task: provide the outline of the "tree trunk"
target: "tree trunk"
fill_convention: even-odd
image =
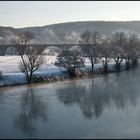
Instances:
[[[32,73],[31,71],[30,75],[27,76],[27,80],[28,84],[30,84],[32,79]]]
[[[121,69],[121,59],[119,63],[119,59],[121,58],[117,57],[116,64],[116,66],[115,66],[118,73]]]
[[[129,56],[126,60],[126,69],[130,69],[130,61]]]
[[[75,77],[76,76],[75,73],[75,69],[72,69],[68,70],[68,72],[71,77]]]
[[[108,71],[108,65],[107,58],[104,58],[106,59],[102,61],[103,63],[103,69],[104,73],[107,73]]]
[[[94,64],[93,57],[91,57],[90,60],[91,61],[92,73],[94,72]]]
[[[94,71],[94,64],[92,60],[92,74]]]
[[[121,68],[121,66],[119,62],[117,60],[116,62],[116,68],[117,72],[119,72]]]
[[[137,66],[138,62],[138,60],[136,58],[132,60],[132,66]]]
[[[108,72],[108,68],[107,57],[104,64],[104,72],[107,73]]]
[[[31,79],[29,77],[27,80],[28,84],[32,83],[31,82]]]

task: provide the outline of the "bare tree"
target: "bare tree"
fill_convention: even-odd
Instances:
[[[123,32],[117,32],[113,34],[111,40],[112,44],[114,45],[121,46],[122,47],[126,45],[127,39],[127,35]]]
[[[109,72],[108,71],[108,63],[110,62],[111,58],[111,51],[110,42],[109,44],[108,39],[104,40],[101,47],[99,48],[101,48],[100,51],[100,55],[104,70],[105,73]]]
[[[25,32],[20,33],[19,36],[18,40],[20,43],[21,44],[26,45],[32,38],[33,40],[33,36],[34,37],[32,32],[25,31]]]
[[[21,63],[20,61],[19,67],[22,73],[23,72],[26,76],[26,78],[29,84],[31,82],[33,75],[34,72],[39,69],[39,68],[44,61],[42,53],[37,50],[34,48],[30,46],[29,47],[29,43],[34,36],[33,35],[31,32],[24,32],[19,34],[17,39],[14,41],[13,41],[16,46],[18,51],[21,58]]]
[[[28,44],[30,40],[31,42],[31,38],[32,40],[34,36],[33,37],[33,33],[26,31],[27,32],[23,32],[19,33],[16,39],[11,41],[11,43],[15,45],[19,55],[20,55],[22,62],[24,66],[26,65],[24,61],[24,57],[26,46],[27,48],[27,42]]]
[[[99,62],[100,58],[99,60],[99,48],[102,42],[102,38],[100,34],[98,33],[100,32],[94,31],[95,32],[86,31],[82,33],[80,39],[81,37],[80,43],[85,44],[88,50],[87,49],[87,54],[92,66],[92,72],[94,72],[94,65]]]
[[[76,76],[76,71],[77,69],[79,73],[79,68],[84,67],[84,60],[80,52],[78,51],[69,51],[65,50],[61,52],[58,56],[58,58],[56,62],[55,63],[56,66],[61,67],[66,69],[70,75],[71,76]]]
[[[34,37],[32,32],[31,32],[25,31],[27,32],[22,32],[18,34],[18,36],[16,40],[12,40],[13,44],[16,44],[16,46],[20,56],[22,57],[24,54],[25,48],[28,47],[26,46],[30,44],[30,42]]]
[[[123,56],[124,52],[124,49],[127,45],[127,35],[123,32],[118,32],[114,34],[111,39],[111,49],[112,57],[114,60],[116,64],[115,66],[117,71],[120,71],[121,67],[121,64],[124,58]]]
[[[133,64],[133,65],[137,64],[137,61],[139,49],[139,40],[136,34],[131,34],[128,39],[128,44],[125,48],[124,46],[124,57],[126,61],[126,68],[130,68],[131,65]]]
[[[44,62],[44,58],[42,54],[40,53],[34,48],[30,46],[28,48],[27,46],[24,52],[23,59],[24,60],[20,62],[19,67],[22,73],[23,72],[26,76],[26,78],[29,84],[31,82],[33,75],[34,72],[39,69],[39,68]]]
[[[115,62],[115,67],[117,71],[120,71],[121,69],[121,64],[124,58],[124,51],[122,47],[115,45],[117,46],[111,46],[111,56]]]

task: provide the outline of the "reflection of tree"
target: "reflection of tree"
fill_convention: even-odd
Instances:
[[[4,93],[2,88],[0,88],[0,105],[2,103],[3,105],[4,101]]]
[[[139,93],[139,88],[137,88],[135,82],[132,82],[132,80],[136,78],[132,77],[134,74],[135,73],[131,74],[130,75],[130,71],[127,71],[123,73],[116,73],[112,80],[114,81],[114,84],[116,84],[116,87],[111,89],[115,90],[114,91],[114,95],[112,97],[113,100],[116,105],[117,108],[120,109],[124,109],[129,104],[133,105],[135,106],[137,102],[137,98]]]
[[[28,133],[30,135],[34,134],[36,129],[35,122],[36,121],[40,119],[43,119],[41,120],[46,121],[47,117],[46,110],[47,112],[45,104],[43,104],[39,95],[36,95],[32,88],[33,87],[27,87],[27,89],[26,94],[23,95],[21,99],[21,111],[16,118],[15,122],[17,127],[18,128],[24,132],[24,133]]]
[[[91,95],[90,95],[82,100],[81,99],[80,108],[83,112],[84,116],[88,118],[89,119],[93,118],[91,117],[98,118],[100,116],[103,110],[102,105],[100,99],[101,101],[101,98],[96,96],[95,94]]]
[[[89,119],[96,118],[100,117],[100,116],[105,108],[111,107],[115,107],[118,109],[125,109],[129,104],[134,105],[136,105],[137,101],[138,91],[133,83],[133,85],[131,84],[131,89],[129,88],[128,90],[128,86],[129,82],[128,82],[124,79],[126,75],[122,73],[123,74],[111,74],[97,77],[93,78],[86,79],[85,82],[86,84],[79,84],[78,81],[73,81],[66,85],[62,87],[60,87],[57,91],[57,95],[60,101],[64,103],[66,105],[71,105],[76,103],[80,108],[84,116]],[[132,78],[133,77],[129,77],[128,76],[127,80],[130,78],[130,82]],[[84,79],[83,82],[84,83]]]
[[[85,92],[85,87],[76,85],[76,83],[74,82],[70,85],[69,85],[62,89],[58,89],[57,94],[58,92],[58,98],[59,98],[61,102],[62,100],[65,105],[72,105],[74,103],[79,103],[80,101],[80,99],[83,95],[84,97],[84,95],[86,91]]]
[[[90,92],[87,92],[86,89],[86,88],[87,87],[78,85],[74,82],[71,83],[73,84],[68,85],[63,88],[59,88],[57,91],[57,93],[59,100],[65,104],[66,105],[71,105],[75,103],[78,103],[76,104],[80,105],[80,109],[81,109],[85,117],[88,117],[86,118],[90,119],[94,116],[95,118],[99,117],[102,112],[102,107],[100,103],[102,102],[99,100],[102,100],[101,97],[96,96],[96,95],[91,88],[87,90]],[[93,87],[94,87],[94,84],[90,85]]]

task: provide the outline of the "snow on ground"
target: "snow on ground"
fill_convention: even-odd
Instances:
[[[1,84],[2,85],[11,85],[22,84],[26,83],[25,75],[24,74],[20,72],[18,65],[20,61],[20,56],[0,56],[0,71],[2,71],[4,79]],[[41,76],[52,75],[56,74],[54,75],[60,76],[64,74],[59,68],[54,65],[54,63],[57,59],[56,56],[46,55],[45,58],[45,63],[40,67],[41,68],[34,73]],[[85,58],[85,64],[87,69],[91,69],[91,65],[89,59]],[[109,65],[109,70],[112,71],[114,70],[114,61],[112,60]],[[102,69],[102,64],[100,63],[96,64],[95,65],[95,71],[98,71],[101,67]],[[82,69],[85,70],[85,68]]]
[[[2,71],[4,73],[11,73],[20,72],[18,65],[21,59],[20,56],[0,56],[0,71]],[[40,70],[43,71],[41,70],[46,70],[47,67],[47,70],[51,69],[55,69],[53,68],[57,69],[56,65],[55,67],[53,63],[56,61],[56,56],[47,56],[46,58],[45,56],[46,63],[41,66]]]
[[[21,59],[20,56],[0,56],[0,70],[3,74],[3,81],[0,82],[1,85],[11,85],[22,84],[26,83],[25,75],[24,74],[20,72],[20,70],[18,66]],[[54,63],[56,60],[56,56],[47,55],[45,58],[45,63],[42,65],[41,65],[40,69],[35,72],[37,74],[41,76],[51,75],[55,74],[56,75],[61,75],[62,73],[59,68],[54,65]]]

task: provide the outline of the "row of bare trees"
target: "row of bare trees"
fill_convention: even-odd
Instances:
[[[112,60],[114,60],[115,64],[115,67],[116,71],[120,71],[121,69],[121,64],[124,60],[126,64],[126,68],[129,68],[137,64],[140,48],[140,41],[137,35],[135,34],[128,35],[123,32],[118,32],[114,34],[110,37],[108,38],[104,36],[102,36],[99,32],[95,31],[94,32],[88,31],[86,31],[81,34],[79,43],[82,44],[84,44],[84,54],[87,54],[83,56],[87,56],[91,63],[92,72],[94,72],[95,68],[94,67],[95,64],[102,62],[104,71],[106,74],[108,71],[108,63]],[[82,55],[81,57],[81,53],[77,51],[72,52],[64,50],[59,56],[58,54],[58,59],[55,64],[60,67],[67,69],[71,76],[75,76],[76,75],[75,71],[81,67],[84,67],[84,60]]]
[[[90,31],[86,31],[81,34],[79,43],[84,45],[84,55],[90,60],[92,69],[92,72],[94,72],[94,65],[100,62],[102,62],[104,70],[104,72],[108,72],[108,63],[112,60],[114,60],[116,70],[119,71],[121,70],[121,64],[124,59],[126,63],[126,67],[129,68],[133,65],[137,64],[137,60],[139,53],[140,45],[139,47],[140,41],[137,35],[135,34],[128,35],[123,32],[118,32],[114,34],[110,37],[108,38],[102,35],[97,31],[92,32]],[[28,82],[29,84],[32,80],[33,74],[45,61],[44,60],[44,56],[41,51],[37,50],[29,45],[30,41],[34,38],[33,34],[30,32],[24,32],[20,34],[19,35],[17,39],[13,41],[14,45],[15,43],[21,59],[19,66],[20,70],[25,74]],[[56,66],[65,68],[71,76],[75,76],[78,71],[80,68],[85,66],[84,63],[84,58],[81,52],[77,51],[70,51],[64,50],[58,55],[58,59],[55,63]]]
[[[102,62],[104,67],[104,71],[107,72],[108,70],[108,64],[112,58],[114,60],[116,64],[115,66],[117,71],[120,71],[122,62],[124,59],[126,63],[126,67],[129,68],[134,64],[136,64],[140,49],[140,41],[137,35],[135,34],[128,35],[123,32],[117,32],[110,37],[109,38],[103,37],[100,33],[96,31],[92,32],[88,31],[85,31],[85,32],[81,34],[81,38],[80,43],[85,44],[88,49],[87,53],[88,57],[91,62],[92,68],[92,72],[94,72],[94,64],[99,63],[100,60]]]

